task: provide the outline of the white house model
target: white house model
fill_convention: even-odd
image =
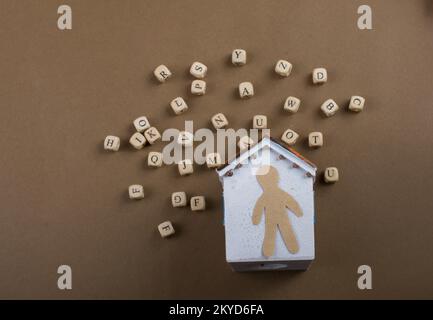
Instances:
[[[256,144],[243,152],[223,167],[218,168],[217,172],[223,187],[224,220],[226,243],[226,259],[235,271],[278,270],[306,270],[314,258],[314,191],[313,187],[316,174],[316,166],[293,150],[281,143],[269,137],[265,137]]]

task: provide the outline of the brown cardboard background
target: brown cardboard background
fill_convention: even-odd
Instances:
[[[432,111],[433,91],[433,6],[431,1],[312,1],[67,1],[73,10],[73,31],[61,32],[56,27],[58,1],[6,1],[0,2],[0,117],[1,121],[0,194],[0,298],[429,298],[433,296],[432,191],[433,187]],[[288,126],[305,135],[317,129],[324,133],[325,147],[309,151],[304,140],[295,148],[322,168],[333,164],[340,169],[341,181],[334,186],[316,185],[316,260],[309,271],[304,273],[278,272],[239,274],[231,272],[225,261],[219,182],[214,172],[199,167],[191,177],[179,177],[174,166],[151,170],[144,165],[148,151],[162,149],[162,142],[141,151],[134,151],[126,145],[132,130],[131,120],[144,114],[161,130],[172,127],[181,128],[184,120],[193,119],[196,128],[208,126],[210,117],[217,112],[225,112],[233,129],[248,126],[254,114],[265,113],[275,136],[279,136]],[[170,207],[170,193],[179,190],[207,196],[209,209],[200,215]],[[204,97],[192,97],[186,93],[191,80],[187,70],[195,59],[209,65],[208,92]],[[359,31],[356,26],[357,7],[362,4],[372,5],[374,31]],[[368,292],[357,290],[357,266],[368,263],[373,269],[373,290]],[[57,289],[57,266],[68,263],[73,268],[73,290],[66,292]],[[323,120],[318,111],[321,102],[332,96],[344,109],[332,118]],[[159,63],[167,64],[176,76],[164,85],[157,85],[150,74]],[[288,79],[281,80],[272,73],[274,62],[285,57],[294,64],[294,71]],[[176,118],[169,109],[168,102],[177,95],[185,95],[190,106],[189,112]],[[360,114],[346,113],[345,106],[351,94],[363,95],[367,98],[366,110]],[[312,68],[323,65],[329,69],[329,82],[322,87],[313,87],[309,81]],[[235,97],[237,83],[246,80],[254,82],[256,97],[242,102]],[[292,94],[302,99],[301,111],[292,117],[280,111],[284,98]],[[149,193],[146,199],[136,203],[127,199],[127,186],[133,183],[145,184]],[[238,47],[248,50],[248,65],[235,69],[228,62],[231,50]],[[108,154],[101,149],[106,134],[121,135],[123,145],[118,153]],[[155,226],[168,218],[175,224],[177,236],[169,240],[161,240]]]

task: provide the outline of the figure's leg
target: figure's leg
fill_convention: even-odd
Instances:
[[[278,223],[278,227],[279,229],[285,244],[290,253],[294,254],[298,252],[299,251],[299,247],[298,242],[292,228],[289,218],[286,215],[282,217]]]
[[[274,254],[275,246],[275,242],[277,227],[277,225],[273,223],[266,221],[265,226],[265,232],[263,246],[263,252],[264,256],[269,257],[273,255]]]

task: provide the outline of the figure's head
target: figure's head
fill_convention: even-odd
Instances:
[[[274,167],[265,165],[259,168],[256,173],[256,177],[259,183],[262,187],[275,186],[279,185],[278,184],[279,176],[278,172]]]

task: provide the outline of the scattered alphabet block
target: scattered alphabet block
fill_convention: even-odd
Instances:
[[[146,143],[146,139],[144,135],[138,132],[135,132],[130,138],[129,142],[135,149],[139,150],[143,148],[143,147]]]
[[[144,134],[144,135],[146,139],[151,145],[155,143],[155,142],[161,138],[161,136],[158,130],[154,127],[151,127],[145,131]]]
[[[284,110],[288,111],[290,113],[295,113],[299,110],[301,102],[302,101],[298,98],[291,96],[289,96],[285,101],[284,106]]]
[[[181,176],[188,175],[193,173],[193,165],[191,160],[190,159],[187,159],[179,161],[178,165],[178,169]]]
[[[185,207],[187,204],[187,198],[186,193],[182,191],[183,192],[176,192],[172,193],[171,198],[173,208],[174,207]]]
[[[228,125],[228,121],[224,114],[220,113],[219,113],[215,115],[211,118],[211,121],[215,129],[220,129],[225,127]]]
[[[158,81],[162,83],[163,83],[172,76],[172,74],[170,70],[164,65],[160,65],[154,70],[154,74]]]
[[[278,60],[275,66],[275,72],[281,76],[284,77],[288,77],[290,74],[292,70],[292,64],[289,62],[285,60]]]
[[[193,145],[194,137],[193,133],[185,131],[181,131],[178,136],[177,143],[184,146],[189,147]]]
[[[194,95],[204,95],[206,92],[206,82],[202,80],[194,80],[191,85],[191,93]]]
[[[144,197],[144,191],[143,186],[138,184],[133,184],[135,185],[130,185],[128,189],[129,197],[131,199],[137,200],[145,198]]]
[[[349,110],[353,111],[354,112],[360,112],[363,110],[365,102],[365,98],[364,98],[360,96],[352,96],[350,100],[349,106]]]
[[[323,134],[320,132],[311,132],[308,137],[308,139],[309,147],[316,148],[322,147],[323,145]]]
[[[334,183],[338,181],[339,179],[339,172],[337,168],[335,167],[329,167],[325,169],[324,175],[324,179],[326,183]]]
[[[315,84],[323,84],[327,82],[327,70],[324,68],[314,68],[312,76],[314,85]]]
[[[332,116],[338,111],[339,107],[336,102],[332,99],[328,99],[322,104],[321,109],[327,118]]]
[[[218,153],[210,153],[206,155],[206,163],[208,168],[216,168],[222,165],[222,159],[220,154]]]
[[[190,70],[190,74],[195,77],[199,79],[203,79],[206,76],[208,67],[202,63],[198,62],[194,62],[191,66]]]
[[[108,135],[104,140],[104,148],[105,150],[114,151],[118,151],[120,146],[120,138],[116,136],[110,135]]]
[[[148,157],[148,166],[153,167],[161,167],[163,163],[163,154],[159,152],[149,152]]]
[[[246,135],[247,136],[244,136],[239,139],[238,146],[239,147],[241,151],[251,148],[254,144],[254,142],[252,138]]]
[[[232,53],[232,64],[237,66],[241,66],[246,64],[247,60],[247,54],[245,50],[241,49],[234,49]]]
[[[254,96],[254,88],[252,83],[250,82],[243,82],[239,84],[239,94],[241,98],[249,98],[253,96]]]
[[[205,198],[204,196],[193,196],[192,198],[191,196],[190,202],[191,210],[194,211],[201,211],[205,210],[206,207]]]
[[[171,222],[170,221],[166,221],[158,225],[158,229],[162,238],[165,238],[175,234],[175,231]]]
[[[188,110],[188,106],[184,99],[181,97],[176,97],[178,98],[173,99],[170,104],[171,108],[172,108],[176,115],[183,113]]]
[[[253,128],[256,129],[266,129],[267,127],[267,117],[264,115],[255,115],[253,118]]]
[[[294,145],[297,141],[299,137],[299,134],[294,131],[290,129],[287,129],[283,134],[281,138],[286,144],[290,146]]]
[[[144,131],[150,127],[150,124],[147,118],[148,117],[142,116],[133,121],[133,124],[137,132],[143,133]]]

